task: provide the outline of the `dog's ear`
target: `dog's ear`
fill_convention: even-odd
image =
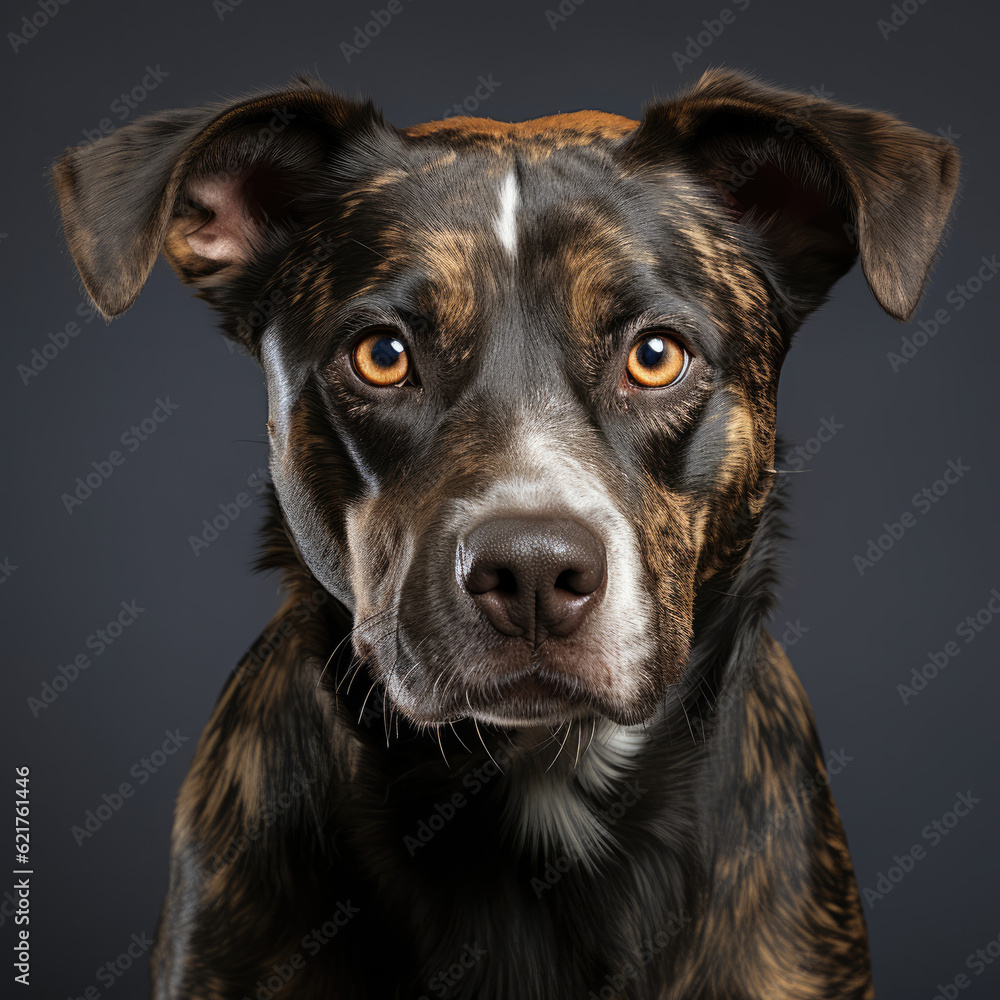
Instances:
[[[398,135],[371,105],[340,98],[305,79],[292,88],[230,103],[153,114],[87,145],[71,149],[52,167],[68,245],[89,296],[107,319],[121,314],[133,304],[161,250],[182,279],[204,290],[224,286],[249,263],[258,247],[294,230],[301,221],[295,202],[321,182],[351,173],[351,145],[370,153],[398,141]]]
[[[867,282],[881,306],[896,319],[906,320],[915,310],[942,234],[958,183],[959,155],[951,144],[879,112],[842,106],[825,99],[774,89],[736,72],[712,70],[681,98],[648,106],[641,124],[624,144],[623,152],[641,171],[679,160],[714,185],[720,199],[748,228],[760,234],[776,258],[797,320],[821,302],[832,284],[848,270],[859,254]]]

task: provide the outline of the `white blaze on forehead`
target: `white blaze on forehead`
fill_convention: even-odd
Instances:
[[[500,206],[499,211],[493,222],[494,229],[500,241],[511,256],[516,256],[517,245],[516,216],[520,201],[519,189],[514,171],[510,169],[506,175],[500,190]]]

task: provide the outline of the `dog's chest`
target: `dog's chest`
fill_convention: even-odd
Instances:
[[[656,997],[656,986],[687,950],[686,937],[694,919],[686,907],[686,845],[693,844],[694,817],[689,803],[664,805],[663,779],[654,741],[641,727],[629,728],[603,723],[593,732],[589,720],[578,734],[575,727],[539,737],[525,734],[505,750],[492,746],[492,758],[458,774],[450,792],[440,790],[417,805],[409,799],[394,830],[392,859],[385,852],[391,840],[369,829],[361,839],[379,886],[377,906],[392,923],[403,917],[401,932],[411,944],[413,996],[506,997],[503,984],[523,983],[523,1000],[581,997],[619,981],[629,984],[622,997]],[[625,980],[622,957],[631,956]]]

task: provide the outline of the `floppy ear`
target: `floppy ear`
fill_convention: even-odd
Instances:
[[[641,124],[628,140],[624,152],[641,168],[653,168],[677,157],[712,184],[746,228],[759,234],[776,258],[798,319],[821,302],[832,284],[848,270],[859,254],[867,282],[882,308],[899,320],[909,319],[918,302],[944,228],[958,183],[959,156],[952,144],[907,125],[884,113],[838,105],[827,100],[775,89],[737,72],[714,70],[704,74],[692,90],[677,99],[648,106]]]
[[[68,150],[52,169],[68,245],[89,296],[107,319],[121,314],[133,304],[161,250],[181,278],[203,290],[224,286],[249,265],[261,246],[293,231],[302,222],[296,200],[350,164],[344,148],[353,140],[373,148],[373,136],[383,144],[397,141],[395,132],[370,104],[344,100],[308,81],[297,87],[232,103],[164,112],[143,118],[88,145]]]

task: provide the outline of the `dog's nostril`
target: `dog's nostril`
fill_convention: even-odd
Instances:
[[[599,574],[595,567],[584,570],[573,569],[562,572],[555,581],[555,587],[579,595],[589,595],[598,589],[603,581],[603,572]]]
[[[603,543],[584,525],[570,519],[518,518],[507,517],[482,522],[471,531],[463,542],[464,587],[478,607],[501,633],[524,637],[536,643],[549,636],[564,636],[578,628],[586,615],[603,597],[606,575],[606,555]]]
[[[502,566],[493,565],[489,559],[479,559],[473,563],[465,579],[466,589],[471,593],[479,595],[494,591],[509,593],[517,593],[517,581],[513,572]]]

